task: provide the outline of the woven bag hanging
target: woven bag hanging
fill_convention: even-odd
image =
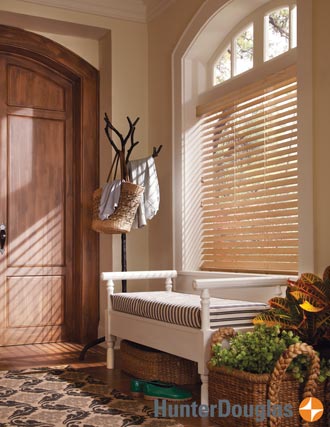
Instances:
[[[126,178],[121,184],[120,196],[118,206],[113,213],[108,219],[102,220],[99,217],[99,209],[102,193],[102,187],[95,190],[93,194],[93,206],[92,229],[97,232],[108,234],[124,234],[130,232],[144,189],[144,187],[129,182],[124,161],[124,156],[120,155],[116,153],[107,178],[108,183],[114,169],[114,175],[113,179],[116,179],[116,175],[119,161],[120,159],[121,171],[121,175]]]

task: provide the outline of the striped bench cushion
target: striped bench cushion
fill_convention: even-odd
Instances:
[[[196,295],[162,291],[160,292],[146,292],[118,293],[111,295],[112,306],[113,310],[179,325],[195,328],[201,328],[201,317],[200,296]],[[216,329],[220,327],[229,326],[236,327],[251,326],[253,318],[263,310],[268,308],[267,304],[256,302],[250,302],[235,300],[216,298],[210,298],[210,323],[211,329]]]

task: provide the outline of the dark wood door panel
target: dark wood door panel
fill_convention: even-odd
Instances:
[[[7,196],[8,204],[8,220],[7,224],[8,236],[8,266],[61,266],[65,264],[65,177],[66,173],[65,160],[65,122],[59,121],[17,116],[8,116],[8,151],[9,157],[8,192]]]
[[[64,321],[64,276],[40,276],[28,277],[8,277],[6,289],[6,322],[9,328],[31,328],[32,335],[35,329],[46,326],[63,325]],[[31,307],[36,308],[31,311]]]
[[[8,97],[8,106],[19,106],[61,111],[65,111],[65,91],[63,87],[54,80],[57,80],[53,73],[52,78],[40,67],[33,66],[33,70],[25,68],[21,65],[17,65],[22,61],[15,61],[11,60],[11,63],[7,65]]]
[[[98,235],[91,230],[92,192],[99,186],[98,169],[99,148],[98,135],[98,72],[88,63],[62,46],[42,36],[16,28],[0,25],[0,222],[7,224],[8,240],[5,254],[0,256],[0,344],[17,344],[21,342],[46,342],[66,339],[84,343],[96,338],[99,315],[98,310],[99,260]]]
[[[6,191],[3,195],[7,212],[7,231],[6,262],[0,284],[0,311],[4,311],[5,315],[0,322],[0,344],[23,344],[68,339],[68,332],[71,327],[72,315],[65,312],[73,306],[74,289],[72,268],[73,224],[73,149],[74,143],[72,91],[72,85],[48,68],[35,63],[28,58],[13,58],[2,54],[1,63],[8,71],[1,76],[6,80],[6,96],[0,99],[2,115],[1,120],[6,123],[6,136],[2,136],[2,144],[6,145],[7,158],[1,160],[2,164],[6,161]]]

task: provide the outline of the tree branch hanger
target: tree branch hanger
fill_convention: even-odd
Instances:
[[[126,137],[116,129],[111,122],[106,112],[104,116],[105,124],[105,132],[111,146],[115,152],[115,158],[120,159],[121,179],[128,180],[128,174],[127,165],[134,149],[140,142],[134,140],[134,137],[136,126],[140,118],[138,116],[133,122],[127,115],[127,119],[129,127]],[[126,234],[121,234],[121,245],[122,271],[127,271],[127,264],[126,241]],[[157,158],[162,148],[162,144],[158,147],[153,147],[152,157]],[[122,292],[127,292],[127,284],[125,279],[122,283]],[[112,130],[119,140],[119,146],[115,142],[111,134]],[[126,153],[126,145],[130,140],[130,146]],[[117,163],[116,167],[115,174],[117,170]]]
[[[127,164],[129,161],[133,150],[141,141],[134,141],[134,136],[136,125],[140,119],[138,116],[134,122],[127,116],[127,120],[129,125],[129,129],[125,137],[115,128],[109,119],[109,118],[106,112],[104,118],[106,124],[105,127],[105,132],[108,139],[117,156],[120,156],[120,159],[122,175],[121,178],[126,180],[127,176]],[[158,147],[153,147],[152,157],[157,158],[162,148],[162,144]],[[116,134],[119,139],[120,143],[120,147],[118,147],[112,138],[110,131],[112,131]],[[129,139],[131,144],[126,153],[126,145]]]
[[[106,112],[104,116],[105,124],[105,133],[115,153],[113,162],[107,181],[109,180],[113,167],[115,167],[114,176],[116,176],[118,165],[120,162],[121,178],[127,180],[128,178],[127,164],[135,147],[139,144],[139,141],[135,141],[134,138],[135,129],[140,117],[137,117],[133,122],[128,116],[127,119],[129,128],[125,137],[114,127]],[[121,234],[121,257],[122,271],[127,271],[126,234]],[[81,352],[79,360],[84,360],[85,355],[89,348],[90,348],[105,341],[105,337],[101,337],[86,345]],[[153,147],[152,157],[156,158],[159,154],[162,148],[162,144],[158,147]],[[111,130],[119,138],[119,146],[117,145],[112,137]],[[122,292],[127,292],[127,285],[126,280],[122,280]],[[126,145],[130,140],[130,146],[126,152]]]

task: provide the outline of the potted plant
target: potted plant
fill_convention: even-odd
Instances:
[[[287,373],[281,377],[279,383],[283,381],[278,398],[280,405],[290,402],[294,404],[293,418],[287,418],[284,422],[284,427],[296,427],[302,422],[298,412],[299,403],[302,399],[302,383],[311,377],[310,362],[321,356],[321,369],[317,368],[318,384],[314,391],[319,399],[326,403],[325,415],[312,425],[316,427],[328,426],[330,412],[326,397],[330,390],[330,358],[328,353],[330,345],[330,267],[326,267],[322,278],[312,273],[304,273],[295,281],[289,279],[285,297],[274,297],[269,302],[270,308],[254,318],[255,327],[253,331],[235,334],[230,330],[229,348],[223,348],[222,341],[228,331],[221,330],[214,335],[211,360],[209,365],[210,371],[209,388],[210,402],[214,403],[217,399],[228,399],[241,405],[247,404],[251,407],[262,406],[268,398],[282,362],[289,361],[286,367]],[[264,427],[269,425],[268,420],[259,420],[254,424],[254,420],[242,418],[239,422],[241,427],[259,426]],[[226,419],[212,419],[215,423],[228,427],[237,426],[237,419],[230,417]],[[292,361],[288,356],[293,350],[296,354]]]
[[[330,359],[330,266],[324,270],[323,278],[311,273],[305,273],[300,276],[297,281],[288,280],[288,284],[285,297],[274,297],[268,302],[271,308],[258,315],[254,320],[254,324],[278,325],[284,330],[290,330],[300,337],[301,340],[311,345],[320,352],[321,356]]]
[[[260,427],[277,426],[279,417],[284,419],[283,426],[288,427],[296,427],[300,425],[301,421],[298,410],[299,405],[305,393],[310,391],[321,400],[325,400],[325,391],[324,384],[316,385],[316,379],[320,372],[319,359],[317,354],[311,346],[301,341],[299,337],[292,332],[281,329],[279,325],[268,326],[264,324],[255,326],[253,331],[235,333],[233,329],[229,328],[220,330],[213,335],[212,355],[209,365],[209,396],[210,406],[222,402],[221,414],[216,417],[211,417],[213,422],[224,427],[236,427],[239,421],[240,427]],[[312,424],[316,427],[326,427],[326,417]],[[322,372],[323,379],[329,373],[329,369],[323,365]],[[224,348],[222,344],[223,338],[229,338],[229,347]],[[301,381],[307,379],[306,384],[303,388]]]

